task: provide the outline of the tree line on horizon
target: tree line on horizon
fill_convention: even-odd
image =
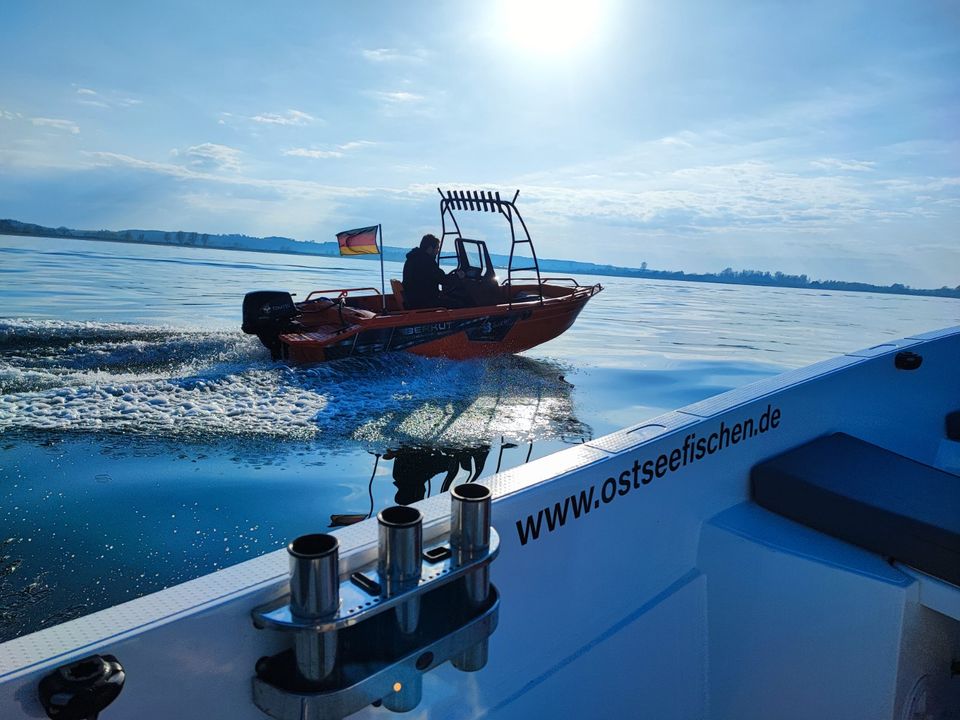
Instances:
[[[718,273],[689,273],[682,271],[648,269],[646,261],[638,268],[543,258],[539,262],[542,271],[575,271],[598,275],[761,286],[945,297],[960,299],[960,284],[954,288],[922,289],[899,283],[883,286],[866,283],[836,280],[810,280],[806,274],[797,275],[748,269],[735,270],[729,266]],[[0,219],[0,234],[71,238],[149,244],[175,245],[219,249],[246,250],[327,256],[339,256],[337,242],[305,242],[277,236],[264,238],[235,234],[224,235],[181,231],[131,230],[76,230],[62,226],[54,228],[8,219]],[[387,246],[383,248],[384,259],[402,261],[407,249]],[[490,253],[493,263],[505,266],[506,257]],[[374,260],[376,256],[356,256]],[[258,248],[257,243],[270,245]]]

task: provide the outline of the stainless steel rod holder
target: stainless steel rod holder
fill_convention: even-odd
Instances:
[[[422,570],[422,514],[416,508],[404,506],[392,506],[378,512],[378,573],[380,580],[382,597],[388,598],[419,583]],[[396,608],[396,617],[401,631],[408,634],[415,631],[419,623],[420,599],[415,597]]]
[[[304,619],[313,620],[333,616],[339,608],[339,543],[336,537],[326,534],[312,534],[298,537],[288,545],[290,572],[290,610],[293,615]],[[336,661],[337,632],[324,633],[296,633],[294,641],[294,651],[298,670],[305,679],[315,682],[321,681],[331,673]]]
[[[435,537],[423,553],[422,516],[415,508],[388,508],[377,517],[381,553],[339,578],[336,538],[329,536],[305,536],[290,544],[291,592],[251,610],[254,627],[293,634],[294,659],[286,649],[257,661],[252,700],[261,711],[278,720],[311,720],[346,717],[380,700],[389,711],[408,712],[418,706],[422,693],[422,675],[449,661],[461,671],[478,671],[488,663],[489,639],[498,624],[500,597],[495,585],[484,579],[485,601],[471,609],[463,588],[469,576],[488,578],[487,566],[499,555],[500,535],[482,519],[489,515],[484,488],[457,489],[454,500],[459,515],[454,519],[457,553],[450,546],[450,536]],[[418,623],[422,599],[440,611],[423,623]],[[428,572],[421,574],[423,561],[431,562]],[[330,590],[329,578],[337,581],[335,592]]]
[[[450,544],[452,553],[459,565],[489,553],[491,533],[491,493],[488,487],[477,484],[461,484],[451,489],[451,525]],[[489,565],[485,566],[468,574],[465,579],[465,585],[469,601],[475,606],[482,604],[489,594]]]
[[[491,493],[488,487],[477,484],[461,484],[451,489],[451,525],[450,544],[452,553],[458,564],[463,564],[488,553],[491,535]],[[475,608],[479,607],[488,599],[490,583],[489,564],[467,574],[464,578],[464,586],[468,602]],[[487,664],[489,642],[485,640],[451,659],[453,666],[462,671],[473,672],[480,670]]]

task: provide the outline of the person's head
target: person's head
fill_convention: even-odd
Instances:
[[[431,255],[437,255],[439,251],[440,243],[439,239],[434,234],[425,234],[421,239],[419,247]]]

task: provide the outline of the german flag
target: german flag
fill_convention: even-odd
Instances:
[[[379,249],[376,240],[379,226],[373,226],[345,231],[338,233],[336,237],[338,241],[340,256],[367,254],[379,254]]]

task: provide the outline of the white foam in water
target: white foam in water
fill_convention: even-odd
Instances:
[[[119,432],[160,436],[258,435],[301,439],[321,436],[335,448],[337,442],[377,445],[423,443],[464,446],[499,436],[522,440],[588,433],[573,417],[568,385],[561,377],[562,369],[550,363],[513,357],[481,362],[455,362],[421,358],[407,354],[348,360],[301,369],[273,363],[256,340],[234,332],[209,332],[133,325],[13,320],[0,323],[0,431]]]
[[[4,321],[0,329],[0,431],[24,430],[119,431],[157,435],[250,433],[291,436],[314,435],[313,417],[326,405],[326,398],[311,389],[281,384],[276,370],[266,369],[256,345],[238,333],[191,332],[133,325],[36,321]]]

